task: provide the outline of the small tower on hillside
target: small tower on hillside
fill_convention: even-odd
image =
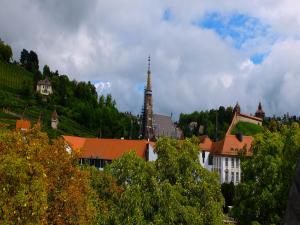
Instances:
[[[263,119],[265,116],[265,112],[263,110],[261,102],[259,102],[258,108],[255,114],[255,116]]]
[[[239,103],[237,102],[233,110],[234,113],[239,114],[241,113],[241,109]]]
[[[152,94],[151,80],[150,61],[150,57],[149,55],[148,62],[147,80],[147,84],[144,90],[144,103],[142,115],[142,135],[143,139],[150,139],[150,140],[154,138],[153,119],[153,113]]]
[[[56,110],[54,110],[51,117],[51,125],[52,129],[57,129],[58,125],[59,122],[58,117]]]

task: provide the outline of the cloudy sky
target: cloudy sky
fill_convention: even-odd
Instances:
[[[254,113],[260,100],[262,102],[267,115],[280,115],[287,112],[299,115],[300,107],[299,101],[300,95],[300,2],[296,0],[250,0],[191,0],[187,1],[177,0],[91,0],[87,1],[77,0],[0,0],[0,37],[14,48],[14,59],[19,59],[20,52],[23,48],[36,51],[40,60],[40,67],[47,63],[53,71],[57,70],[62,74],[68,74],[71,79],[93,81],[99,93],[111,93],[122,111],[140,112],[143,100],[143,89],[146,80],[147,58],[151,54],[151,64],[155,113],[165,114],[205,110],[223,105],[228,106],[239,102],[244,112]]]

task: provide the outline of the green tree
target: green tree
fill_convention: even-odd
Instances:
[[[300,150],[300,130],[298,124],[294,123],[291,127],[283,127],[280,131],[276,132],[264,131],[265,132],[256,136],[253,149],[253,156],[248,158],[244,158],[241,163],[243,174],[243,182],[237,186],[235,194],[235,202],[233,212],[235,217],[239,220],[240,224],[250,224],[255,222],[261,224],[279,224],[282,220],[287,203],[288,195],[297,160]]]
[[[10,46],[6,44],[0,39],[0,60],[1,60],[8,63],[12,58],[13,55],[12,50]]]
[[[20,62],[23,67],[25,67],[28,63],[28,59],[29,61],[28,57],[29,53],[26,49],[23,49],[21,52],[20,58]]]
[[[122,157],[116,160],[109,166],[105,168],[105,172],[111,174],[116,180],[116,184],[122,188],[120,194],[118,201],[114,201],[114,208],[113,212],[118,212],[111,218],[115,218],[114,224],[218,224],[222,224],[223,215],[222,208],[224,201],[220,190],[220,186],[217,175],[210,172],[201,167],[198,157],[198,149],[196,144],[189,140],[181,142],[164,138],[159,140],[156,144],[156,149],[159,159],[155,162],[148,162],[136,156],[133,152],[126,154]]]
[[[43,70],[43,76],[46,77],[50,77],[51,76],[51,72],[49,66],[48,65],[44,65]]]

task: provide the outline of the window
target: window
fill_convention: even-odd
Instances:
[[[226,170],[225,173],[225,182],[228,183],[228,170]]]
[[[239,183],[239,172],[236,172],[236,183]]]
[[[211,155],[209,155],[208,161],[208,165],[213,165],[213,156]]]
[[[225,158],[225,166],[228,167],[228,158]]]
[[[231,182],[234,182],[234,172],[231,172]]]
[[[205,151],[202,151],[202,161],[204,165],[205,162]]]
[[[231,158],[231,168],[234,168],[234,158]]]
[[[240,166],[240,161],[238,157],[236,160],[236,168],[239,168]]]

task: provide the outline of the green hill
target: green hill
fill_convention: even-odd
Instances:
[[[33,86],[33,74],[27,71],[21,67],[16,65],[7,63],[0,61],[0,86],[1,90],[6,89],[4,90],[16,91],[20,91],[24,85],[25,84]]]
[[[238,122],[235,127],[231,130],[231,134],[243,133],[241,134],[246,135],[252,136],[263,131],[263,127],[256,124],[254,124],[246,122]]]
[[[60,75],[56,72],[48,71],[47,75],[51,81],[53,90],[53,94],[45,98],[35,91],[34,82],[34,75],[26,70],[19,64],[4,63],[0,61],[0,129],[14,129],[17,119],[23,118],[29,119],[33,125],[40,119],[42,130],[48,133],[49,137],[54,138],[63,135],[73,135],[87,137],[94,137],[100,135],[104,138],[138,138],[139,132],[138,118],[128,113],[123,113],[119,112],[114,101],[110,95],[105,97],[101,96],[99,100],[95,87],[89,82],[84,82],[70,81],[67,75]],[[57,131],[51,128],[51,116],[55,108],[59,117],[59,122]],[[38,72],[41,80],[44,76],[39,71]]]
[[[40,104],[41,103],[33,98],[24,99],[19,95],[13,92],[5,90],[4,91],[1,86],[0,94],[1,104],[0,115],[0,129],[2,128],[15,129],[16,120],[23,118],[30,120],[33,125],[40,119],[42,126],[42,130],[48,133],[49,136],[53,138],[62,135],[72,135],[88,137],[93,137],[97,134],[84,126],[73,120],[64,115],[60,112],[63,110],[60,106],[55,107],[59,114],[61,114],[59,117],[59,125],[57,130],[53,130],[51,127],[51,116],[54,109],[52,105],[46,103]],[[3,110],[8,110],[8,112]]]
[[[62,111],[61,107],[41,102],[34,95],[24,97],[21,92],[22,88],[26,85],[30,87],[32,92],[34,93],[33,80],[33,74],[24,69],[20,66],[15,64],[11,64],[0,61],[0,107],[0,128],[14,129],[17,120],[23,117],[30,120],[34,125],[40,117],[42,125],[42,129],[48,133],[50,137],[56,137],[63,134],[83,136],[90,137],[95,136],[95,132],[90,130],[73,120],[64,115],[59,116],[59,126],[58,130],[53,130],[51,127],[51,116],[54,108],[58,108]]]

